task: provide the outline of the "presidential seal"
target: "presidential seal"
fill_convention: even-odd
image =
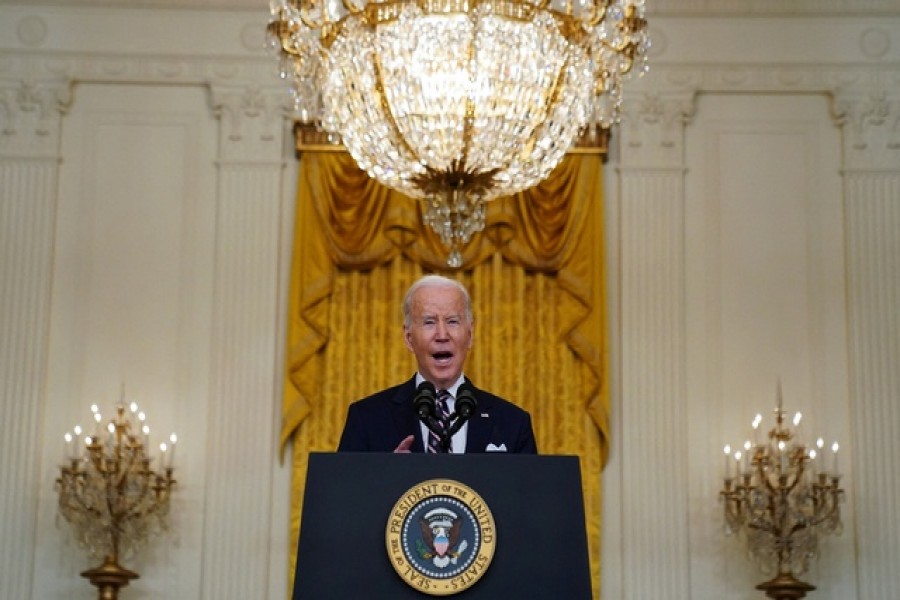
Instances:
[[[453,480],[436,479],[422,482],[407,490],[399,499],[391,511],[386,528],[386,544],[388,555],[395,570],[408,585],[424,593],[437,596],[456,594],[474,585],[486,571],[492,559],[496,541],[496,529],[491,512],[481,497],[468,486]]]

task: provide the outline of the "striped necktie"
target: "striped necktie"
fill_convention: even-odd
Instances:
[[[438,422],[442,431],[446,432],[449,426],[449,409],[448,400],[453,396],[446,390],[440,390],[437,395],[436,401],[437,417]],[[446,451],[442,446],[440,437],[434,432],[429,429],[428,450],[429,453],[445,453]]]

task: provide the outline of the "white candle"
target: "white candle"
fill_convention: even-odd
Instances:
[[[755,417],[752,423],[753,433],[753,439],[754,445],[759,445],[759,429],[762,419],[762,415],[758,413]]]
[[[838,455],[839,445],[836,441],[832,444],[833,460],[833,475],[836,476],[838,475]]]
[[[64,436],[65,443],[64,456],[67,461],[73,457],[72,447],[73,437],[71,433],[67,432]]]
[[[159,445],[160,452],[160,456],[159,461],[160,469],[164,469],[166,466],[166,462],[167,444],[164,442]]]
[[[731,477],[730,470],[730,458],[731,450],[731,446],[726,444],[723,449],[725,460],[725,477],[726,479]]]
[[[173,467],[174,461],[175,450],[177,442],[177,435],[174,433],[172,433],[169,438],[171,445],[171,450],[168,457],[168,467]]]
[[[751,440],[746,440],[744,444],[744,449],[745,471],[750,471],[752,466],[752,455],[751,450],[753,446],[750,441]]]
[[[784,451],[785,449],[785,442],[782,440],[778,442],[778,447],[780,458],[780,469],[782,474],[786,473],[786,456]]]
[[[76,425],[74,429],[74,443],[75,459],[80,459],[81,455],[81,441],[82,429],[80,425]]]

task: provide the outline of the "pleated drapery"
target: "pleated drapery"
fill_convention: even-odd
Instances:
[[[609,414],[604,285],[604,254],[601,157],[581,154],[567,157],[546,181],[529,191],[488,203],[485,229],[463,250],[463,268],[448,272],[445,251],[437,236],[421,223],[421,203],[375,183],[345,153],[312,153],[303,155],[300,166],[288,323],[282,444],[292,441],[292,552],[296,552],[308,452],[335,450],[349,403],[385,387],[403,382],[415,372],[415,360],[403,343],[401,303],[407,287],[423,273],[438,272],[461,280],[470,290],[475,318],[474,341],[464,372],[476,385],[508,399],[531,412],[540,453],[578,455],[581,461],[594,594],[598,596],[600,563],[600,474],[608,452]]]

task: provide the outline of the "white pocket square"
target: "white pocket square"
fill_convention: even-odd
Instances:
[[[507,449],[505,443],[498,446],[492,443],[489,443],[486,448],[486,452],[507,452]]]

